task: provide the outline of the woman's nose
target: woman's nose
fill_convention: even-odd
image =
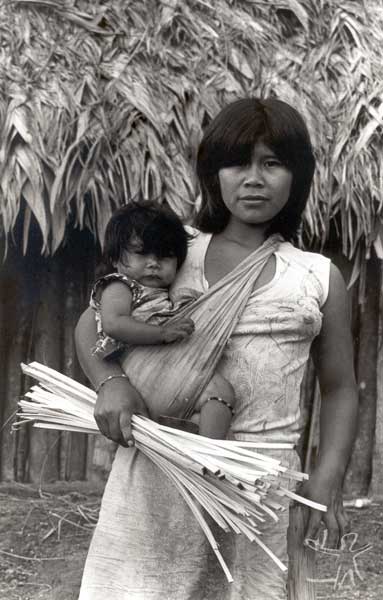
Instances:
[[[262,186],[264,183],[263,173],[260,165],[253,161],[248,167],[245,174],[245,185],[252,186]]]

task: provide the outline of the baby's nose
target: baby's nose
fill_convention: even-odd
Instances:
[[[160,259],[157,256],[153,255],[148,255],[147,257],[147,261],[146,261],[148,266],[159,266]]]

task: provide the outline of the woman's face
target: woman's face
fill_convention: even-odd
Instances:
[[[218,173],[222,198],[225,205],[231,214],[230,220],[253,225],[267,225],[282,209],[288,201],[293,177],[292,172],[284,165],[280,161],[272,150],[262,142],[255,143],[251,164],[222,168]]]

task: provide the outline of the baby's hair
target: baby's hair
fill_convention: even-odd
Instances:
[[[288,240],[294,239],[301,222],[301,216],[308,199],[315,167],[315,160],[308,131],[304,121],[298,111],[286,103],[274,98],[244,98],[227,105],[207,126],[199,148],[197,160],[197,173],[201,189],[202,203],[196,218],[196,226],[203,232],[218,233],[224,230],[229,220],[230,214],[222,199],[218,175],[220,169],[235,166],[245,165],[251,162],[254,146],[259,140],[272,149],[280,161],[292,172],[293,178],[289,199],[286,205],[270,224],[267,234],[280,233]]]
[[[109,269],[120,260],[122,253],[130,248],[135,243],[139,242],[141,254],[153,254],[160,258],[171,256],[177,258],[177,269],[181,266],[186,258],[188,242],[190,238],[181,221],[174,211],[154,201],[144,200],[133,200],[114,212],[107,225],[105,233],[103,257],[103,263]]]

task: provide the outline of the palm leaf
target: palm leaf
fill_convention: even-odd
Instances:
[[[310,0],[282,0],[276,4],[233,0],[196,0],[129,3],[119,0],[101,5],[84,0],[75,3],[56,0],[0,1],[1,19],[0,92],[0,213],[5,234],[10,236],[24,201],[29,207],[25,214],[24,245],[26,249],[31,220],[36,220],[42,232],[42,252],[53,253],[65,239],[68,216],[73,215],[73,224],[90,228],[100,243],[110,212],[138,191],[164,199],[187,221],[195,210],[198,189],[193,168],[203,123],[212,118],[226,102],[245,95],[275,95],[297,106],[304,113],[315,147],[319,165],[305,216],[302,243],[324,247],[332,223],[339,230],[341,250],[357,264],[374,249],[381,255],[381,231],[383,196],[383,159],[380,149],[383,114],[382,63],[380,53],[383,41],[383,10],[375,0],[333,2]]]

